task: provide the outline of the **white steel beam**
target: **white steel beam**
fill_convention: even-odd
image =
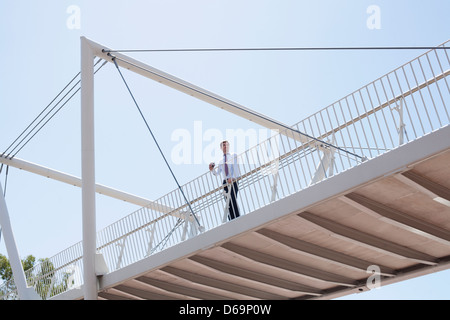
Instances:
[[[170,87],[184,93],[246,119],[256,123],[264,127],[275,130],[279,130],[280,133],[295,139],[303,143],[309,143],[315,140],[293,129],[289,126],[278,121],[270,118],[257,112],[202,88],[162,71],[142,62],[120,53],[116,52],[109,54],[110,48],[87,39],[85,39],[92,49],[96,56],[113,63],[114,58],[119,66]]]
[[[323,154],[322,158],[321,158],[319,163],[316,168],[316,170],[312,179],[310,183],[310,185],[322,181],[325,177],[326,179],[327,175],[331,176],[334,174],[332,174],[334,166],[334,155],[336,150],[334,148],[328,150],[324,149],[322,150]]]
[[[25,300],[39,300],[39,297],[36,293],[33,288],[28,288],[27,286],[25,274],[22,266],[16,243],[14,237],[6,204],[5,200],[3,196],[3,189],[0,182],[0,223],[10,263],[14,278],[14,282],[17,288],[18,294],[20,299]]]
[[[17,158],[10,159],[0,156],[0,163],[45,177],[68,184],[78,187],[82,187],[82,180],[78,177],[52,169]],[[95,189],[97,193],[134,204],[135,204],[141,207],[145,207],[163,213],[169,213],[173,211],[173,208],[160,204],[148,199],[131,194],[99,184],[95,184]],[[177,218],[183,215],[177,214]]]
[[[372,265],[374,263],[354,257],[323,247],[281,234],[266,228],[262,228],[262,229],[255,231],[260,235],[279,245],[283,245],[292,250],[296,250],[302,254],[327,261],[327,262],[360,271],[366,271],[368,266]],[[395,276],[395,270],[385,266],[378,264],[380,268],[380,274],[387,277]]]
[[[409,186],[410,186],[433,199],[433,200],[443,204],[450,207],[450,190],[441,185],[415,173],[414,171],[410,170],[394,176],[395,178]]]
[[[191,288],[181,284],[176,284],[144,276],[142,276],[135,279],[140,285],[144,285],[150,289],[158,288],[159,289],[168,292],[175,298],[181,297],[183,300],[187,297],[192,297],[205,300],[223,300],[228,298],[224,296],[213,292],[204,291],[201,287],[199,288]]]
[[[360,210],[365,213],[392,225],[427,238],[445,245],[450,245],[450,232],[444,229],[412,216],[378,202],[355,193],[350,193],[339,198],[340,200]]]
[[[248,259],[255,263],[272,266],[281,270],[286,270],[298,276],[303,277],[325,283],[334,284],[340,286],[352,287],[356,284],[353,280],[343,276],[326,271],[316,269],[309,266],[296,263],[261,252],[253,250],[228,242],[221,245],[221,248],[225,249],[231,252],[235,255],[239,255]]]
[[[280,278],[273,276],[257,272],[253,270],[248,270],[244,268],[238,267],[218,260],[214,260],[209,258],[196,255],[188,258],[200,264],[227,274],[233,275],[242,278],[261,283],[264,285],[267,285],[276,287],[280,287],[284,289],[293,291],[314,296],[321,296],[321,290],[316,288],[304,285]]]
[[[408,259],[420,263],[430,265],[437,265],[437,259],[429,255],[415,250],[374,236],[346,226],[305,211],[296,215],[301,218],[306,222],[310,222],[318,229],[328,233],[332,236],[343,239],[352,243],[366,247],[382,253],[403,259]]]

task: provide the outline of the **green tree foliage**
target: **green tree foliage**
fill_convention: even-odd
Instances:
[[[0,292],[2,295],[8,292],[15,290],[15,284],[9,281],[13,278],[13,274],[9,259],[5,255],[0,254],[0,277],[4,282],[5,286],[2,287],[2,292]],[[21,261],[24,270],[27,270],[31,268],[35,265],[36,259],[33,255],[29,255]]]
[[[68,280],[70,275],[66,272],[60,273],[60,279],[58,279],[57,272],[52,262],[48,259],[38,259],[39,264],[36,264],[36,258],[29,254],[22,262],[23,269],[26,271],[27,285],[34,287],[36,291],[44,300],[54,295],[65,291],[68,287]],[[4,296],[3,299],[17,299],[16,293],[8,296],[7,293],[15,291],[16,287],[13,281],[10,281],[13,277],[12,269],[8,258],[1,254],[0,255],[0,276],[3,282],[0,292],[0,296]]]
[[[0,254],[0,275],[1,279],[5,281],[9,281],[12,277],[13,275],[9,260],[6,256]],[[35,265],[36,258],[32,255],[28,255],[25,259],[22,260],[22,265],[25,271],[31,268]]]

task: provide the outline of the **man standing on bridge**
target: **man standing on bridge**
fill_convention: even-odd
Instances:
[[[238,182],[237,180],[240,176],[240,172],[236,154],[229,154],[229,145],[228,141],[223,141],[219,144],[223,152],[223,157],[216,168],[214,163],[209,163],[209,169],[215,176],[222,174],[223,178],[223,182],[225,194],[226,194],[225,199],[228,204],[228,212],[229,210],[228,219],[230,220],[234,219],[240,216],[240,215],[237,203],[238,186]]]

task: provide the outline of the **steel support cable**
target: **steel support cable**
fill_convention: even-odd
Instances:
[[[37,131],[35,131],[21,147],[11,156],[10,155],[14,150],[18,148],[20,144],[19,144],[7,155],[6,156],[7,158],[12,159],[28,144],[45,125],[63,108],[72,98],[75,94],[79,92],[80,88],[78,88],[69,98],[69,99],[57,109],[55,113],[48,118]],[[21,141],[20,143],[24,141],[32,132],[31,130]],[[32,129],[34,129],[46,118],[44,118]]]
[[[80,74],[80,71],[78,74],[74,76],[70,82],[64,87],[48,105],[42,110],[39,114],[22,132],[10,145],[4,152],[3,154],[5,154],[20,138],[33,124],[51,105],[67,88]]]
[[[116,57],[112,57],[112,61],[113,61],[126,87],[139,113],[145,124],[155,143],[163,159],[179,189],[192,214],[200,228],[203,229],[195,213],[192,208],[190,203],[181,187],[165,156],[159,144],[144,115],[136,100],[123,75],[116,61]]]
[[[21,133],[2,154],[1,156],[12,159],[22,150],[25,145],[29,143],[32,138],[59,112],[75,95],[75,94],[79,92],[81,88],[78,88],[42,125],[41,124],[70,93],[80,84],[81,80],[78,80],[60,100],[38,121],[38,120],[44,113],[63,93],[70,85],[80,74],[80,72],[72,78],[72,79],[58,94]],[[93,73],[97,73],[108,61],[104,61],[104,63]],[[94,66],[98,65],[102,59],[98,59]],[[11,157],[11,155],[18,147],[19,149],[14,153]],[[32,127],[37,120],[38,122]],[[32,134],[37,127],[38,129]],[[22,139],[18,142],[18,141],[22,136]],[[23,142],[23,145],[19,148],[19,147]],[[27,134],[28,128],[30,130]],[[37,126],[41,125],[39,128]],[[6,153],[9,151],[8,155]],[[17,143],[14,147],[14,145],[17,142]]]
[[[223,100],[216,97],[200,91],[187,85],[168,78],[154,72],[132,63],[124,59],[111,55],[111,53],[108,53],[109,57],[110,55],[117,67],[116,59],[117,59],[130,65],[152,74],[156,75],[166,80],[177,84],[178,85],[186,88],[207,97],[218,101],[255,116],[264,118],[265,120],[274,124],[280,126],[289,131],[294,132],[303,136],[315,142],[320,144],[322,147],[326,146],[343,152],[347,154],[355,157],[364,162],[367,158],[364,156],[362,156],[336,146],[307,134],[296,129],[275,121],[262,115],[258,114],[246,109],[244,109],[239,106],[228,101]],[[105,49],[104,52],[108,52]]]
[[[443,46],[381,46],[379,47],[278,47],[240,48],[193,48],[171,49],[134,49],[112,50],[104,50],[103,52],[107,53],[122,52],[210,52],[233,51],[338,51],[371,50],[433,50],[438,49],[442,50],[450,49]]]
[[[152,247],[148,255],[150,255],[154,253],[159,246],[161,251],[165,246],[172,235],[178,227],[182,225],[182,219],[178,218],[178,219],[174,226],[169,232],[159,243]]]

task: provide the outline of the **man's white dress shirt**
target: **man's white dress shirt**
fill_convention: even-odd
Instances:
[[[228,153],[223,155],[221,160],[219,162],[213,169],[211,172],[215,175],[220,175],[222,176],[224,180],[231,179],[236,179],[240,177],[240,171],[237,159],[237,155]],[[225,157],[228,169],[228,174],[226,174],[225,165]]]

